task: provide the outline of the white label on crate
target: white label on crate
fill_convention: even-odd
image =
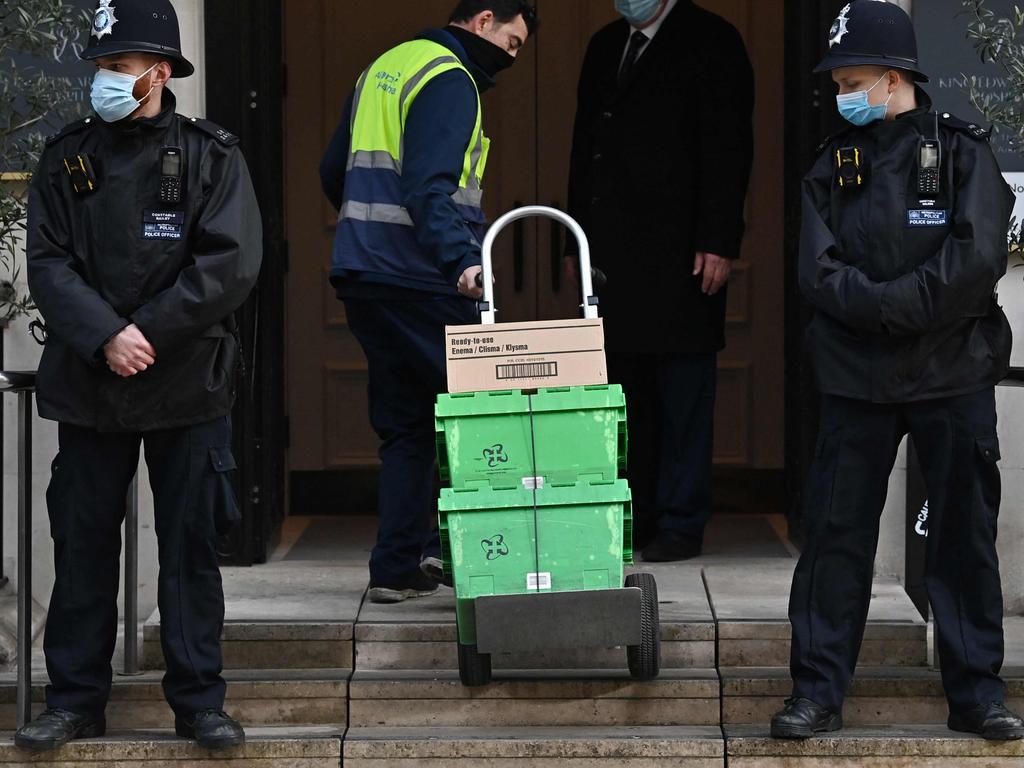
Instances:
[[[522,483],[523,487],[528,490],[539,490],[544,488],[544,479],[543,475],[538,477],[522,477]]]
[[[531,573],[527,574],[527,590],[551,590],[551,575],[548,571],[542,573]]]

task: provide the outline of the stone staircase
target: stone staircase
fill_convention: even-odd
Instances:
[[[249,740],[244,749],[213,755],[173,736],[171,716],[160,690],[159,616],[153,615],[143,630],[145,674],[134,678],[117,677],[108,713],[110,736],[72,745],[54,753],[32,758],[14,748],[9,739],[0,742],[0,766],[222,766],[401,768],[434,764],[489,768],[632,768],[679,765],[685,768],[904,767],[1024,768],[1024,744],[993,745],[945,730],[945,706],[937,673],[928,665],[927,629],[897,583],[877,583],[861,664],[844,713],[849,728],[839,734],[802,743],[769,740],[766,723],[789,693],[786,606],[792,559],[705,558],[695,563],[651,568],[658,580],[662,626],[662,673],[654,682],[636,682],[628,675],[624,649],[495,657],[493,684],[469,689],[458,680],[452,592],[392,606],[365,603],[365,565],[282,562],[245,570],[226,570],[227,620],[224,632],[229,711],[246,723]],[[9,733],[14,723],[14,674],[0,675],[0,728]],[[1012,705],[1024,709],[1024,671],[1007,670]],[[45,677],[38,665],[34,697],[40,703]]]

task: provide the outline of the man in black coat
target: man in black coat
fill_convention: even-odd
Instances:
[[[177,115],[167,79],[191,75],[194,67],[181,55],[177,19],[169,0],[99,1],[88,47],[82,55],[98,65],[90,97],[95,113],[51,136],[30,185],[27,253],[29,286],[49,332],[38,375],[39,415],[58,422],[59,451],[46,497],[55,552],[55,577],[44,641],[49,681],[44,712],[15,735],[17,746],[36,751],[57,748],[71,739],[103,736],[116,635],[121,533],[126,496],[144,444],[153,492],[159,553],[158,601],[165,671],[163,691],[174,712],[176,732],[214,750],[244,743],[243,728],[223,712],[225,692],[220,641],[225,606],[214,541],[239,515],[229,475],[234,468],[230,421],[239,355],[232,316],[256,284],[262,253],[260,212],[237,138],[209,122]]]
[[[591,239],[594,263],[609,276],[600,296],[605,323],[610,377],[624,386],[630,410],[630,473],[639,546],[654,537],[642,552],[646,561],[682,560],[700,554],[704,528],[711,512],[711,464],[717,353],[724,347],[725,288],[733,261],[740,256],[744,205],[752,164],[753,71],[737,29],[688,0],[616,0],[623,17],[595,34],[589,46],[581,73],[571,166],[569,209]]]

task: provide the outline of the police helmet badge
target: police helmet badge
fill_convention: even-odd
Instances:
[[[830,30],[829,47],[831,48],[837,44],[841,44],[844,36],[849,33],[848,25],[850,20],[848,15],[851,9],[851,4],[847,4],[841,11],[838,17],[834,22]]]
[[[99,0],[99,5],[96,10],[93,21],[92,30],[92,34],[98,41],[105,35],[112,33],[112,29],[118,20],[115,15],[114,10],[111,6],[112,0]]]

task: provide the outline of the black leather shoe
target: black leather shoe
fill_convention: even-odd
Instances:
[[[701,538],[689,536],[672,531],[661,531],[655,537],[642,551],[643,560],[647,562],[671,562],[682,561],[694,558],[701,554],[702,542]]]
[[[75,714],[66,710],[54,709],[47,709],[32,721],[21,728],[15,733],[14,742],[17,747],[28,750],[40,752],[58,748],[75,739],[97,738],[105,735],[105,720]]]
[[[950,713],[947,724],[950,730],[978,734],[987,740],[1000,741],[1019,740],[1024,738],[1024,720],[1012,712],[1000,701],[977,706],[971,710]]]
[[[842,715],[827,709],[806,698],[790,698],[785,701],[785,708],[773,716],[771,723],[771,737],[782,739],[807,739],[818,733],[838,731],[843,727]]]
[[[175,716],[175,732],[180,737],[194,739],[200,747],[212,750],[218,750],[245,745],[245,734],[241,725],[222,711],[214,710],[203,710],[187,718]]]

